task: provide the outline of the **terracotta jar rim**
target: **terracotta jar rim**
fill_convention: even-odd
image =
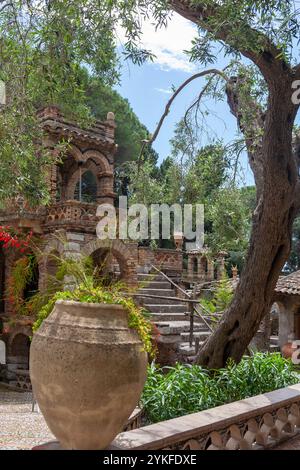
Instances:
[[[120,310],[125,310],[124,306],[119,304],[101,303],[84,302],[69,300],[58,300],[54,303],[57,305],[64,305],[68,306],[72,305],[76,306],[77,305],[83,307],[95,309],[103,308],[106,309],[106,308]]]

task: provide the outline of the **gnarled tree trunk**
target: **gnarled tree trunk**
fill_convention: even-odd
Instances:
[[[253,224],[250,245],[244,269],[232,303],[225,313],[217,329],[208,339],[201,349],[197,358],[197,363],[213,368],[224,367],[228,358],[239,361],[257,330],[261,321],[271,306],[274,289],[279,275],[290,252],[292,225],[299,206],[298,171],[292,143],[292,129],[299,106],[292,103],[292,84],[300,75],[300,64],[294,68],[287,62],[280,48],[273,44],[268,36],[246,24],[247,18],[243,23],[244,31],[259,48],[248,46],[245,42],[236,40],[234,24],[224,23],[215,28],[213,19],[218,17],[220,2],[194,2],[187,0],[169,0],[170,7],[180,15],[198,25],[212,35],[215,40],[227,43],[258,67],[268,87],[269,95],[267,110],[263,117],[256,114],[260,109],[254,107],[254,120],[261,120],[263,134],[257,147],[246,127],[242,128],[238,109],[234,109],[234,103],[229,103],[232,111],[236,116],[241,129],[244,133],[248,151],[250,165],[253,170],[258,192],[257,205],[253,218]]]
[[[265,315],[271,308],[273,293],[279,275],[290,252],[293,221],[297,212],[298,180],[297,164],[292,147],[292,130],[295,114],[292,109],[290,94],[286,93],[285,85],[282,90],[275,89],[271,90],[261,149],[263,186],[258,198],[258,204],[253,217],[253,224],[249,250],[243,272],[232,303],[224,315],[217,329],[209,338],[200,351],[196,362],[214,369],[224,366],[228,358],[239,362],[246,348],[257,331],[260,323]]]

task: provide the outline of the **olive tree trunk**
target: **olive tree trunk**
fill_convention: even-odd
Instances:
[[[216,330],[204,344],[199,353],[196,362],[211,368],[219,368],[224,366],[229,358],[239,361],[258,328],[261,321],[271,307],[274,288],[280,273],[290,252],[292,225],[299,206],[298,171],[292,143],[292,129],[299,106],[292,103],[292,82],[300,78],[300,64],[294,67],[287,62],[280,48],[269,39],[263,32],[256,30],[244,21],[243,26],[245,32],[253,42],[254,47],[248,46],[246,41],[236,41],[235,25],[224,22],[224,26],[214,27],[214,23],[211,19],[218,18],[219,2],[179,0],[168,0],[170,7],[181,16],[193,22],[211,34],[215,40],[228,44],[257,66],[265,80],[269,93],[267,112],[260,116],[261,137],[257,147],[255,132],[248,133],[248,126],[252,126],[251,119],[245,124],[241,116],[247,109],[240,109],[229,104],[245,137],[250,165],[253,171],[258,192],[257,205],[253,218],[253,225],[249,249],[243,272],[233,300]],[[254,106],[251,110],[254,111],[255,128],[258,108]],[[254,44],[262,44],[261,48],[256,48]]]
[[[291,105],[290,90],[282,83],[282,89],[274,88],[270,93],[268,108],[264,128],[260,158],[260,177],[263,183],[253,218],[252,232],[245,266],[232,303],[223,316],[219,325],[200,350],[196,362],[210,368],[219,368],[224,366],[229,358],[239,362],[247,347],[257,331],[261,321],[271,308],[274,289],[281,271],[290,253],[292,228],[293,223],[297,210],[299,193],[298,186],[298,174],[296,161],[293,151],[293,145],[292,130],[295,117],[295,111]]]

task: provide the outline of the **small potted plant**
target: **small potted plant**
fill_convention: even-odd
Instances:
[[[60,260],[60,265],[56,277],[56,282],[62,282],[68,275],[68,284],[72,283],[72,288],[66,291],[61,290],[53,295],[53,287],[45,294],[40,294],[31,300],[31,312],[39,304],[39,312],[35,324],[30,356],[30,372],[34,395],[50,429],[65,449],[105,449],[120,431],[138,402],[146,379],[147,354],[153,354],[151,337],[152,325],[143,315],[141,310],[128,295],[123,293],[124,289],[121,284],[107,285],[93,269],[91,261],[87,260]]]

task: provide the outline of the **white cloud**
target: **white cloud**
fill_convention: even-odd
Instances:
[[[160,88],[155,88],[155,90],[161,93],[168,94],[172,94],[172,90],[168,89]]]
[[[154,63],[156,64],[162,69],[167,71],[172,70],[177,70],[189,73],[193,72],[195,68],[193,64],[189,62],[187,55],[182,51],[190,49],[192,40],[197,34],[196,27],[190,22],[177,14],[173,14],[171,18],[168,22],[167,28],[162,28],[156,31],[155,27],[150,20],[143,23],[142,30],[142,46],[152,52],[155,56]],[[124,33],[121,28],[118,31],[118,36],[123,44],[125,38]]]

